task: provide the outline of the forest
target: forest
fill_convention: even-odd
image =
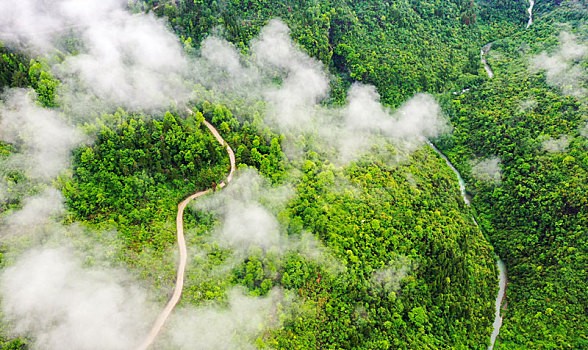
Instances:
[[[32,23],[13,22],[21,7],[0,6],[0,49],[0,349],[136,349],[176,284],[176,213],[178,202],[197,191],[213,190],[190,204],[183,216],[189,255],[181,300],[152,348],[163,349],[587,349],[588,345],[588,5],[577,0],[517,1],[464,0],[330,1],[264,0],[91,1],[89,6],[48,8],[39,0],[27,0]],[[237,168],[234,180],[221,189],[230,168],[227,152],[203,124],[210,121],[235,153]],[[499,284],[496,260],[503,261],[507,271],[506,295],[496,302]],[[457,177],[436,148],[456,167],[466,183],[463,197]],[[491,339],[496,306],[502,321],[495,341]]]

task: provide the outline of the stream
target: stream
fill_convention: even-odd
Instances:
[[[490,344],[487,350],[493,350],[494,345],[502,324],[501,308],[504,298],[506,289],[507,277],[506,269],[504,264],[498,256],[497,265],[499,273],[499,290],[495,302],[495,318],[493,324],[493,331],[491,335]],[[434,144],[427,140],[428,145],[442,158],[444,159],[447,164],[453,171],[456,175],[459,184],[460,190],[464,202],[469,208],[470,204],[470,201],[465,188],[465,182],[459,172],[451,162]],[[472,216],[473,222],[478,225],[474,217]]]
[[[480,53],[481,61],[487,74],[489,78],[493,78],[494,74],[492,70],[488,64],[486,59],[485,56],[490,50],[492,45],[492,43],[488,43],[482,47]],[[458,172],[458,176],[460,176],[459,174]]]
[[[528,29],[533,23],[533,17],[532,13],[535,2],[534,0],[529,0],[529,6],[527,10],[529,17],[528,22],[526,28]]]
[[[493,331],[491,335],[490,344],[487,350],[493,350],[494,345],[497,337],[499,333],[500,328],[502,324],[501,307],[503,302],[506,289],[506,284],[507,280],[506,269],[504,264],[500,259],[497,260],[497,264],[499,272],[499,291],[495,303],[495,319],[493,323]]]

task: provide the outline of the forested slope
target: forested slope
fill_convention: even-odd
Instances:
[[[179,200],[194,191],[210,187],[224,177],[229,162],[220,146],[201,124],[202,117],[214,123],[235,151],[239,167],[236,182],[186,215],[187,239],[193,252],[181,308],[231,304],[231,291],[240,285],[250,298],[271,298],[278,289],[286,301],[274,310],[270,320],[258,324],[253,336],[236,330],[232,334],[242,346],[288,349],[488,348],[497,285],[494,250],[504,260],[509,271],[508,293],[497,348],[586,348],[587,300],[588,157],[587,98],[583,81],[552,79],[533,57],[547,58],[572,41],[572,78],[586,78],[586,55],[576,53],[588,42],[585,5],[575,1],[539,2],[534,24],[526,31],[526,1],[345,1],[190,1],[136,2],[133,11],[151,11],[168,21],[190,55],[198,57],[200,42],[211,34],[228,39],[246,56],[263,26],[277,16],[286,22],[297,45],[326,66],[330,74],[331,94],[321,102],[327,109],[346,104],[347,89],[355,82],[374,84],[386,105],[395,108],[419,91],[435,94],[453,125],[453,133],[435,141],[467,179],[473,209],[464,205],[453,171],[426,145],[409,154],[390,143],[346,165],[333,163],[324,144],[303,134],[296,139],[303,151],[290,159],[284,152],[286,137],[263,123],[264,104],[226,98],[226,105],[205,101],[216,93],[198,85],[194,116],[173,108],[154,116],[122,110],[95,116],[82,129],[91,141],[73,151],[71,172],[65,172],[54,183],[66,197],[67,209],[63,224],[99,232],[116,231],[111,247],[114,264],[134,272],[162,304],[174,279],[174,209]],[[41,58],[31,61],[23,54],[1,48],[0,77],[1,87],[33,87],[39,105],[68,113],[57,97],[59,84]],[[24,198],[42,192],[45,187],[17,171],[0,171],[5,189],[0,186],[0,221],[22,208]],[[257,246],[225,232],[232,210],[252,215],[238,224],[256,239]],[[8,323],[0,333],[3,348],[24,349],[36,342],[33,336],[11,339]],[[489,80],[480,63],[480,48],[492,41],[487,57],[496,77]],[[0,163],[19,150],[20,144],[0,143]],[[275,247],[257,237],[270,220]],[[10,246],[0,244],[0,253],[12,253]],[[11,263],[0,256],[0,266]]]
[[[173,28],[193,45],[200,42],[208,33],[219,32],[243,50],[247,50],[247,44],[268,20],[275,17],[283,19],[291,29],[293,39],[311,55],[319,59],[337,73],[335,93],[355,80],[376,85],[382,95],[383,101],[391,105],[397,105],[416,92],[423,91],[433,92],[450,91],[476,80],[479,74],[479,49],[480,31],[476,24],[476,5],[469,1],[356,1],[332,0],[314,3],[310,2],[289,1],[279,2],[267,1],[229,1],[221,3],[214,1],[179,2],[176,7],[170,3],[157,6],[156,13],[168,17]]]
[[[182,35],[196,38],[210,28],[227,23],[227,37],[243,48],[266,18],[280,15],[293,29],[293,38],[310,53],[329,65],[342,86],[353,80],[375,83],[385,102],[395,105],[415,91],[442,92],[470,88],[446,106],[454,127],[454,137],[442,142],[443,149],[465,174],[470,174],[471,160],[499,157],[501,161],[502,183],[498,185],[480,181],[468,175],[476,209],[488,236],[509,267],[508,308],[505,312],[504,347],[582,347],[586,345],[586,229],[586,130],[586,95],[578,96],[562,85],[550,86],[543,72],[532,68],[532,57],[544,51],[552,53],[557,50],[559,32],[566,31],[575,34],[580,45],[585,45],[586,8],[581,2],[567,1],[536,2],[534,11],[535,23],[526,31],[528,2],[397,2],[391,3],[372,1],[352,2],[335,1],[306,6],[298,2],[284,3],[277,6],[255,2],[241,3],[233,2],[217,7],[212,4],[197,3],[189,8],[166,6],[164,12]],[[479,48],[492,41],[489,62],[497,77],[488,81],[479,63]],[[586,70],[585,55],[572,60],[578,75],[571,77],[570,87],[579,89]],[[562,152],[552,152],[541,144],[560,139],[568,146]],[[190,13],[203,13],[200,17],[191,17]]]
[[[347,271],[340,276],[332,277],[323,272],[319,280],[295,280],[293,271],[285,270],[290,275],[286,288],[302,288],[302,295],[318,305],[316,311],[286,327],[275,341],[282,348],[332,348],[337,347],[365,349],[372,348],[435,348],[448,346],[474,348],[484,348],[487,341],[488,321],[492,320],[492,308],[486,303],[493,298],[496,280],[492,277],[495,270],[490,248],[473,222],[459,195],[454,175],[431,149],[424,149],[412,155],[409,163],[390,167],[373,156],[345,169],[338,169],[312,156],[304,163],[304,175],[297,189],[299,197],[291,204],[291,228],[298,220],[321,239],[345,265]],[[335,191],[341,181],[348,181],[354,186]]]
[[[586,267],[588,263],[588,204],[587,200],[588,142],[586,133],[587,97],[585,93],[586,55],[573,50],[586,50],[586,9],[569,2],[551,12],[539,13],[530,30],[493,41],[489,62],[495,73],[495,78],[468,92],[453,98],[448,108],[455,130],[452,138],[443,143],[444,149],[468,177],[470,188],[474,196],[473,205],[484,228],[499,255],[504,259],[509,270],[508,299],[499,343],[502,348],[583,348],[588,346],[586,308],[588,303]],[[479,160],[499,157],[502,175],[501,183],[488,183],[475,178],[475,170],[467,160]],[[552,57],[553,67],[541,68]]]

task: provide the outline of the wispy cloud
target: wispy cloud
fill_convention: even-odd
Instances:
[[[472,167],[471,170],[474,177],[481,181],[495,183],[500,183],[502,179],[501,160],[497,157],[492,157],[492,158],[473,160],[471,163]]]
[[[542,144],[542,149],[548,152],[553,153],[558,153],[565,152],[570,143],[569,139],[567,135],[563,135],[558,138],[549,138],[543,141]]]
[[[288,305],[289,299],[285,298],[282,290],[274,288],[264,297],[253,297],[246,295],[240,288],[234,288],[228,292],[226,306],[219,306],[189,307],[181,309],[171,320],[170,327],[169,343],[176,349],[200,349],[204,350],[231,349],[256,349],[255,339],[260,336],[263,330],[278,326],[280,322],[279,312]]]
[[[16,3],[3,2],[0,6],[0,39],[11,45],[36,53],[49,54],[58,51],[76,50],[73,55],[66,54],[61,62],[54,63],[53,71],[63,81],[61,97],[73,110],[87,111],[88,104],[111,108],[120,106],[132,109],[149,110],[168,106],[172,100],[183,102],[189,97],[190,89],[184,82],[183,75],[187,69],[187,61],[179,41],[162,20],[148,14],[130,14],[126,8],[126,1],[112,0],[91,0],[82,2],[71,0],[52,1],[34,0],[23,0]]]
[[[64,117],[60,113],[37,106],[33,100],[34,94],[25,90],[10,90],[3,106],[0,106],[0,140],[16,145],[17,151],[6,161],[22,171],[30,178],[43,181],[47,181],[58,175],[60,171],[69,165],[71,150],[82,142],[84,138],[76,128],[66,122]]]
[[[135,347],[146,330],[147,320],[151,319],[145,293],[139,288],[135,287],[136,283],[124,271],[109,269],[100,270],[83,268],[81,261],[70,250],[62,248],[39,248],[27,252],[2,273],[0,280],[3,313],[14,326],[14,333],[24,335],[32,335],[34,347],[42,349],[127,349]]]
[[[559,39],[559,45],[556,51],[551,53],[544,52],[536,56],[531,59],[531,72],[545,71],[547,83],[560,89],[564,94],[583,98],[587,96],[587,92],[586,83],[588,79],[585,68],[581,64],[588,56],[588,46],[583,43],[578,41],[577,37],[567,32],[561,32]]]

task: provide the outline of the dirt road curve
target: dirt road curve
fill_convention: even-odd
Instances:
[[[179,262],[177,270],[176,284],[171,298],[164,309],[159,315],[150,332],[147,337],[138,349],[143,350],[148,349],[155,340],[181,297],[184,281],[185,270],[187,261],[187,251],[183,228],[183,216],[184,210],[188,203],[192,200],[208,193],[212,191],[212,188],[192,194],[188,197],[178,204],[178,210],[176,220],[177,237],[179,252]],[[204,123],[220,144],[225,146],[230,160],[230,171],[225,181],[220,183],[219,186],[221,188],[225,187],[231,181],[236,168],[235,156],[233,150],[224,140],[215,128],[204,119]]]

